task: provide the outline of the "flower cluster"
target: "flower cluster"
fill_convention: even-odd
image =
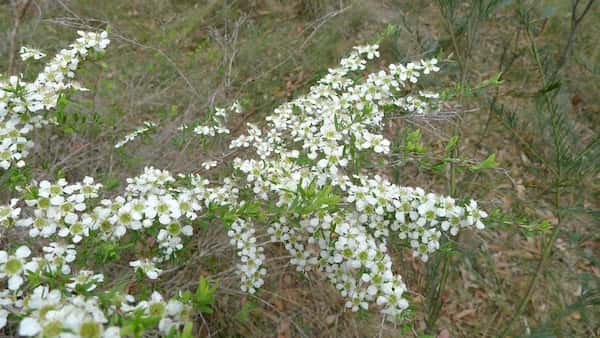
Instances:
[[[484,229],[481,219],[487,217],[486,213],[477,208],[477,203],[472,200],[465,206],[459,206],[453,198],[442,196],[432,193],[426,193],[422,188],[400,187],[396,186],[376,175],[373,179],[358,177],[360,184],[356,185],[351,184],[348,190],[347,202],[354,204],[356,211],[360,213],[361,221],[372,230],[375,238],[385,240],[390,232],[397,233],[399,238],[403,240],[408,239],[414,256],[419,257],[424,261],[428,260],[429,255],[439,249],[442,232],[455,237],[461,228],[471,228]]]
[[[35,60],[39,60],[45,57],[47,55],[37,49],[31,48],[30,48],[23,46],[19,51],[21,59],[24,61],[28,61],[27,60],[32,58]]]
[[[159,329],[162,333],[167,334],[173,329],[177,329],[185,324],[189,320],[192,313],[192,310],[190,305],[175,298],[169,299],[167,302],[160,293],[155,291],[152,294],[148,301],[142,301],[133,306],[124,302],[121,308],[124,313],[130,313],[141,310],[144,314],[146,316],[160,319],[158,325]],[[133,297],[129,297],[129,301],[133,302]]]
[[[167,172],[152,168],[146,168],[143,174],[129,180],[125,195],[109,199],[98,200],[101,185],[94,183],[93,178],[87,177],[81,183],[69,184],[63,178],[54,183],[43,181],[26,189],[28,193],[25,202],[29,209],[19,218],[11,218],[10,222],[29,229],[29,236],[48,238],[57,235],[78,244],[84,237],[89,237],[91,233],[105,240],[114,240],[125,236],[128,231],[141,231],[153,227],[158,228],[157,239],[161,254],[153,259],[160,262],[182,247],[182,236],[192,236],[193,228],[187,223],[195,219],[198,211],[202,208],[197,198],[189,190],[181,191],[167,186],[176,179]],[[153,270],[146,264],[137,264],[133,267],[145,266],[142,270],[147,271]]]
[[[71,184],[62,178],[55,182],[41,181],[23,189],[24,197],[21,201],[16,199],[4,208],[2,225],[26,228],[30,237],[51,241],[42,247],[38,256],[32,255],[32,250],[26,246],[20,246],[14,252],[0,251],[0,281],[6,280],[8,289],[1,293],[0,329],[11,312],[28,315],[21,320],[19,331],[22,336],[62,336],[62,332],[70,332],[85,337],[89,334],[94,337],[118,337],[117,328],[107,326],[110,310],[99,306],[95,296],[87,297],[83,295],[94,291],[104,280],[104,275],[88,270],[73,271],[71,264],[77,257],[78,245],[92,238],[114,241],[124,240],[131,231],[142,237],[155,234],[155,247],[148,247],[151,256],[131,261],[130,266],[141,271],[148,279],[158,279],[162,271],[158,265],[181,249],[184,244],[183,238],[193,235],[192,225],[182,225],[197,218],[203,201],[208,204],[234,200],[235,190],[231,187],[212,189],[206,187],[207,182],[195,175],[189,188],[171,186],[177,180],[169,172],[147,167],[142,175],[129,179],[124,194],[110,199],[102,199],[102,186],[88,176],[81,182]],[[177,328],[187,320],[191,312],[188,304],[172,298],[167,305],[165,315],[160,326],[166,334],[172,327]],[[35,281],[46,274],[62,277],[57,280],[65,281],[62,291],[57,289],[49,291],[49,285],[41,285],[32,290],[32,294],[25,293]]]
[[[387,240],[393,233],[410,248],[415,256],[425,261],[439,248],[442,235],[455,236],[461,228],[484,228],[481,220],[487,216],[473,200],[465,205],[451,198],[429,193],[420,188],[399,187],[379,176],[370,177],[355,169],[371,154],[388,154],[392,143],[381,134],[385,116],[393,114],[425,114],[435,107],[438,94],[421,90],[417,85],[420,76],[439,71],[436,59],[388,66],[387,70],[369,74],[364,82],[357,82],[348,74],[366,68],[367,59],[378,57],[378,45],[359,47],[313,87],[308,94],[278,108],[267,118],[268,124],[264,131],[250,124],[248,133],[231,142],[231,147],[254,148],[258,159],[236,159],[233,165],[245,175],[247,187],[261,200],[275,200],[276,207],[288,207],[287,213],[272,223],[268,231],[273,242],[281,242],[292,257],[290,261],[300,272],[316,268],[325,272],[332,283],[347,300],[346,306],[352,310],[368,309],[373,302],[387,315],[397,316],[409,305],[403,294],[406,288],[400,276],[393,272],[391,259],[387,253]],[[318,191],[330,190],[329,197],[321,200],[321,204],[314,206],[315,198],[306,192],[312,189]],[[338,200],[348,203],[343,212],[328,211],[332,203],[341,208]]]
[[[147,133],[157,127],[157,124],[151,121],[144,121],[144,126],[137,129],[131,133],[126,135],[121,141],[117,142],[114,146],[114,148],[120,148],[124,146],[126,144],[134,140],[139,136]]]
[[[256,242],[256,238],[254,235],[255,230],[252,225],[242,219],[238,219],[230,225],[231,229],[228,231],[228,235],[231,239],[231,244],[237,248],[242,264],[239,265],[239,271],[241,275],[241,288],[243,292],[253,293],[264,284],[263,277],[266,273],[266,269],[261,266],[265,259],[263,247],[257,247]]]
[[[129,294],[115,298],[125,300],[113,308],[103,309],[97,297],[87,297],[80,295],[65,297],[58,289],[51,289],[46,286],[39,286],[32,291],[31,295],[18,305],[22,312],[29,314],[20,321],[19,328],[19,335],[27,337],[93,337],[116,338],[120,337],[121,328],[110,324],[108,318],[118,313],[125,317],[132,316],[139,311],[146,319],[155,318],[159,320],[159,330],[165,334],[171,333],[173,329],[177,330],[189,320],[193,310],[189,303],[175,297],[165,301],[159,292],[153,292],[149,300],[145,300],[135,303],[135,298]]]
[[[8,278],[8,289],[14,291],[18,290],[24,281],[22,275],[27,271],[33,271],[37,270],[37,266],[36,262],[28,259],[31,254],[31,250],[26,246],[21,246],[15,250],[14,254],[10,255],[4,250],[0,251],[0,278]]]
[[[226,125],[228,118],[231,113],[240,114],[242,113],[242,109],[241,104],[236,100],[230,107],[226,108],[216,107],[213,114],[209,114],[207,123],[199,123],[194,126],[192,130],[195,134],[202,136],[213,137],[217,135],[228,134],[231,132]],[[186,124],[184,124],[177,129],[182,130],[186,130],[192,128]]]
[[[17,76],[11,76],[7,79],[0,78],[0,168],[7,169],[15,165],[22,168],[25,164],[24,159],[28,154],[33,145],[25,136],[34,129],[49,123],[45,116],[44,112],[55,108],[61,93],[70,88],[78,90],[84,90],[77,83],[72,80],[79,65],[91,52],[102,52],[109,43],[106,32],[96,33],[79,31],[80,37],[66,49],[59,51],[57,55],[45,65],[44,69],[33,82],[26,82],[21,75]],[[23,59],[33,58],[37,60],[45,55],[39,51],[23,47],[20,54]]]
[[[19,335],[29,337],[35,336],[46,337],[120,337],[120,329],[115,326],[107,326],[108,320],[105,314],[100,307],[96,298],[92,297],[87,298],[83,296],[63,297],[59,290],[51,290],[45,286],[38,286],[26,300],[22,309],[28,316],[22,319],[19,326]]]
[[[22,214],[24,216],[13,221],[18,226],[28,228],[30,236],[34,238],[39,236],[47,238],[56,234],[61,237],[69,237],[73,243],[78,243],[85,237],[89,236],[89,229],[93,222],[92,218],[84,212],[87,207],[85,201],[97,197],[101,185],[95,183],[91,177],[87,177],[80,183],[68,184],[66,180],[61,179],[54,183],[45,180],[27,188],[28,193],[25,199],[26,205],[31,208],[31,215]]]

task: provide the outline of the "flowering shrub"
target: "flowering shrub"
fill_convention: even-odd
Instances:
[[[35,245],[14,245],[0,252],[0,280],[6,280],[6,289],[0,291],[0,328],[17,319],[20,335],[47,337],[117,337],[121,335],[137,335],[155,326],[165,335],[189,336],[194,312],[206,312],[207,286],[202,280],[195,295],[183,290],[172,294],[170,300],[156,290],[147,298],[128,290],[118,290],[104,285],[104,273],[76,267],[87,259],[79,257],[80,248],[88,243],[108,242],[125,247],[133,243],[145,243],[142,251],[129,253],[131,273],[149,281],[159,280],[170,260],[180,254],[202,221],[222,223],[238,256],[242,291],[255,294],[263,284],[268,267],[264,266],[266,245],[282,245],[291,255],[290,263],[300,272],[317,271],[335,286],[351,311],[376,309],[392,317],[400,316],[408,306],[403,279],[393,269],[387,246],[393,235],[424,262],[439,249],[442,236],[456,236],[461,229],[483,229],[482,219],[487,216],[473,200],[460,201],[416,188],[398,186],[385,179],[385,171],[377,172],[368,165],[390,153],[390,142],[381,134],[385,118],[397,114],[427,114],[437,107],[439,95],[419,89],[419,78],[439,70],[436,59],[391,66],[362,78],[368,60],[379,56],[377,44],[356,48],[303,96],[279,107],[268,118],[264,129],[248,123],[248,132],[230,142],[230,148],[244,149],[245,156],[233,159],[234,173],[217,183],[196,174],[174,174],[158,169],[147,167],[141,175],[129,179],[122,194],[109,198],[91,176],[71,184],[65,180],[34,182],[20,189],[22,195],[0,209],[0,222],[4,227],[24,230],[27,238],[36,239]],[[82,33],[71,49],[61,51],[32,84],[14,76],[0,84],[0,110],[3,120],[2,167],[21,166],[31,144],[23,135],[48,122],[39,111],[54,108],[61,90],[78,87],[70,80],[79,61],[92,50],[101,51],[108,45],[106,33]],[[228,133],[225,123],[229,114],[242,111],[238,103],[229,108],[217,110],[210,124],[195,126],[194,132],[205,137]],[[116,145],[120,147],[155,125],[147,124]],[[212,161],[200,165],[208,171],[220,164]],[[25,49],[26,54],[35,58],[43,53]],[[262,243],[258,240],[266,231],[271,239]]]
[[[20,76],[11,76],[6,80],[0,79],[0,168],[7,169],[14,165],[22,168],[25,164],[24,160],[33,144],[25,136],[33,130],[51,122],[44,113],[56,107],[59,95],[67,89],[84,90],[77,82],[72,81],[74,74],[80,63],[92,52],[102,52],[109,43],[106,32],[99,33],[83,32],[79,31],[80,37],[67,49],[61,50],[45,67],[33,82],[27,82]],[[23,61],[32,58],[38,60],[46,56],[39,51],[25,47],[20,50]]]

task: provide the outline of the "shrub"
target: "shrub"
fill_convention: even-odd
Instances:
[[[229,146],[241,155],[233,160],[233,174],[215,183],[197,174],[177,174],[149,167],[141,175],[129,179],[123,193],[109,198],[91,176],[72,184],[65,180],[33,182],[18,189],[22,195],[0,209],[0,220],[5,227],[25,230],[25,238],[0,253],[0,278],[7,281],[7,288],[0,292],[0,328],[18,321],[19,334],[26,336],[48,336],[115,337],[121,335],[138,335],[157,326],[165,336],[191,336],[193,313],[209,312],[215,288],[202,278],[195,293],[179,289],[167,298],[157,290],[147,295],[104,285],[104,273],[86,267],[91,257],[87,248],[109,243],[119,248],[103,261],[122,260],[117,252],[126,251],[132,276],[145,283],[160,280],[163,270],[181,253],[201,222],[224,226],[241,262],[237,267],[243,292],[258,293],[266,273],[265,246],[282,245],[290,253],[290,262],[300,272],[320,271],[337,289],[351,311],[376,309],[392,319],[401,316],[408,306],[403,278],[394,272],[387,246],[392,235],[424,262],[439,249],[442,237],[456,236],[461,229],[483,228],[482,219],[487,216],[473,200],[457,200],[417,188],[397,186],[385,178],[385,170],[377,170],[371,163],[384,162],[391,145],[381,132],[386,118],[396,115],[425,116],[437,110],[439,95],[420,88],[419,78],[438,72],[437,59],[393,65],[363,77],[367,61],[379,56],[377,44],[357,47],[303,96],[274,109],[263,129],[249,123],[247,133],[234,139]],[[2,115],[2,168],[22,167],[32,142],[24,138],[32,129],[51,122],[44,113],[55,107],[65,89],[83,89],[72,80],[77,64],[92,52],[102,52],[109,43],[105,33],[79,33],[81,37],[51,60],[32,84],[17,76],[0,83],[0,107]],[[194,132],[206,136],[229,133],[224,124],[229,115],[240,111],[239,104],[218,111],[211,123],[194,128]],[[121,147],[155,125],[148,124],[116,145]],[[207,170],[217,170],[221,163],[198,163]],[[40,57],[42,53],[24,49],[22,55]],[[144,243],[143,249],[132,253],[135,243]],[[258,240],[266,231],[271,237],[263,243]]]

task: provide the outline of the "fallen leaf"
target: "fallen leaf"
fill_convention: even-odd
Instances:
[[[450,338],[450,335],[448,330],[446,329],[442,329],[440,333],[437,336],[437,338]]]
[[[475,313],[475,309],[471,308],[464,310],[460,312],[453,317],[457,320],[458,320],[464,317],[472,315]]]
[[[291,328],[290,322],[287,320],[282,320],[279,324],[277,328],[277,337],[280,338],[287,338],[291,337],[290,326]]]

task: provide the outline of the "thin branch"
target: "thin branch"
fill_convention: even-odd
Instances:
[[[567,43],[559,60],[553,74],[555,76],[562,67],[566,64],[575,44],[577,30],[583,19],[587,14],[591,8],[595,0],[589,0],[585,6],[582,12],[578,17],[577,13],[577,9],[580,3],[580,0],[574,0],[572,4],[571,23],[571,29]]]
[[[15,67],[15,63],[17,43],[17,34],[22,20],[30,5],[33,0],[26,0],[23,6],[19,6],[18,0],[15,0],[11,2],[13,8],[14,16],[14,21],[13,28],[10,35],[9,51],[8,56],[8,74],[10,75],[14,73]]]

